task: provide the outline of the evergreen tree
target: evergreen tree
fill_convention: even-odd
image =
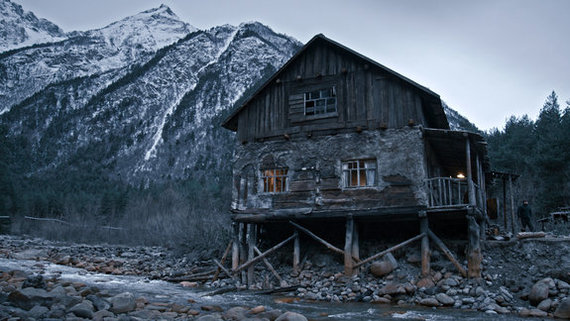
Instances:
[[[564,196],[563,192],[565,183],[564,176],[567,165],[565,160],[569,143],[563,139],[564,134],[562,126],[560,109],[557,94],[553,91],[547,98],[536,122],[534,130],[534,134],[536,142],[535,166],[540,179],[539,189],[537,194],[540,208],[545,212],[550,211],[560,206],[564,203]]]

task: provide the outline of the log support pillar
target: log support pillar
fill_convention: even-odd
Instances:
[[[475,279],[481,278],[481,272],[482,254],[480,244],[480,232],[479,225],[476,220],[474,215],[467,215],[468,225],[468,251],[467,255],[468,263],[468,278]]]
[[[296,228],[294,233],[293,252],[293,269],[295,273],[299,273],[300,271],[300,243],[299,234],[297,229]]]
[[[418,215],[420,223],[420,233],[424,234],[421,241],[421,257],[422,275],[425,276],[429,275],[430,271],[430,252],[429,241],[428,230],[429,230],[427,214],[425,211],[419,211]]]
[[[352,251],[353,239],[354,225],[354,221],[352,215],[347,215],[346,226],[345,244],[344,251],[344,271],[346,276],[352,276],[354,271],[353,266]]]
[[[246,227],[245,223],[239,223],[238,226],[238,235],[239,257],[239,265],[240,265],[246,262],[247,255],[246,254]],[[241,273],[241,281],[242,285],[247,283],[246,272],[242,270]]]
[[[247,233],[248,255],[248,261],[254,260],[257,231],[256,230],[256,224],[247,224]],[[251,289],[255,283],[255,275],[254,271],[256,266],[253,264],[247,269],[247,286]]]
[[[359,247],[359,237],[358,224],[355,222],[353,222],[353,227],[352,248],[352,258],[358,262],[360,259],[359,252],[360,254]],[[360,271],[359,267],[353,267],[353,273],[357,275]]]
[[[239,227],[238,223],[234,222],[232,222],[233,233],[232,254],[232,269],[236,269],[239,265],[239,245],[240,241],[239,236]]]

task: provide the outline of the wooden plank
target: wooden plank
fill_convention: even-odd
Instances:
[[[354,85],[353,89],[355,93],[355,108],[356,120],[367,120],[366,113],[366,96],[367,92],[366,87],[364,71],[360,71],[356,73],[355,78]]]
[[[291,192],[302,191],[311,191],[315,189],[315,183],[314,179],[309,179],[305,180],[291,180],[289,184],[289,188]]]

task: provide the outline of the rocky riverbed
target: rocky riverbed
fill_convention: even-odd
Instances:
[[[256,269],[257,279],[256,288],[270,288],[282,285],[290,286],[284,300],[312,300],[336,302],[367,302],[402,307],[422,306],[436,308],[451,308],[480,311],[485,313],[537,317],[558,317],[570,319],[570,238],[550,237],[538,240],[522,240],[485,242],[482,280],[469,280],[460,276],[438,251],[432,251],[432,274],[420,278],[418,252],[414,247],[395,253],[394,258],[372,273],[367,268],[351,278],[339,273],[343,266],[333,257],[321,252],[311,253],[303,260],[301,272],[295,274],[289,266],[280,266],[278,261],[273,262],[282,280],[278,281],[260,262]],[[221,307],[187,298],[184,302],[172,302],[150,299],[127,292],[112,293],[97,286],[63,280],[56,274],[47,274],[39,267],[36,273],[12,267],[0,271],[0,320],[65,319],[127,320],[148,319],[184,320],[189,319],[214,320],[222,319],[231,320],[253,319],[268,320],[304,320],[304,316],[262,306]],[[18,237],[1,236],[0,257],[14,262],[34,260],[79,268],[86,271],[116,275],[133,275],[178,282],[179,286],[223,291],[240,287],[237,279],[223,278],[212,282],[209,273],[215,267],[211,260],[196,260],[160,247],[133,247],[66,244]],[[201,274],[206,281],[196,281]]]

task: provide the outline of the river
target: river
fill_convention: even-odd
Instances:
[[[49,262],[28,260],[12,260],[0,258],[0,270],[9,270],[18,269],[23,271],[43,274],[46,279],[52,276],[57,276],[64,281],[81,282],[105,290],[112,295],[127,291],[132,293],[136,296],[145,296],[149,301],[188,304],[189,299],[195,301],[200,305],[218,305],[225,309],[235,306],[245,306],[252,307],[260,305],[284,311],[294,311],[302,314],[311,320],[354,320],[358,321],[373,320],[461,320],[465,321],[476,320],[521,320],[518,315],[501,315],[447,308],[424,308],[415,306],[408,308],[367,303],[343,303],[311,302],[302,300],[284,303],[281,296],[257,294],[249,291],[235,292],[209,296],[211,289],[195,288],[184,288],[178,284],[155,280],[150,280],[144,277],[112,275],[88,272],[77,268],[53,264]],[[540,320],[535,318],[525,318],[525,320]]]

